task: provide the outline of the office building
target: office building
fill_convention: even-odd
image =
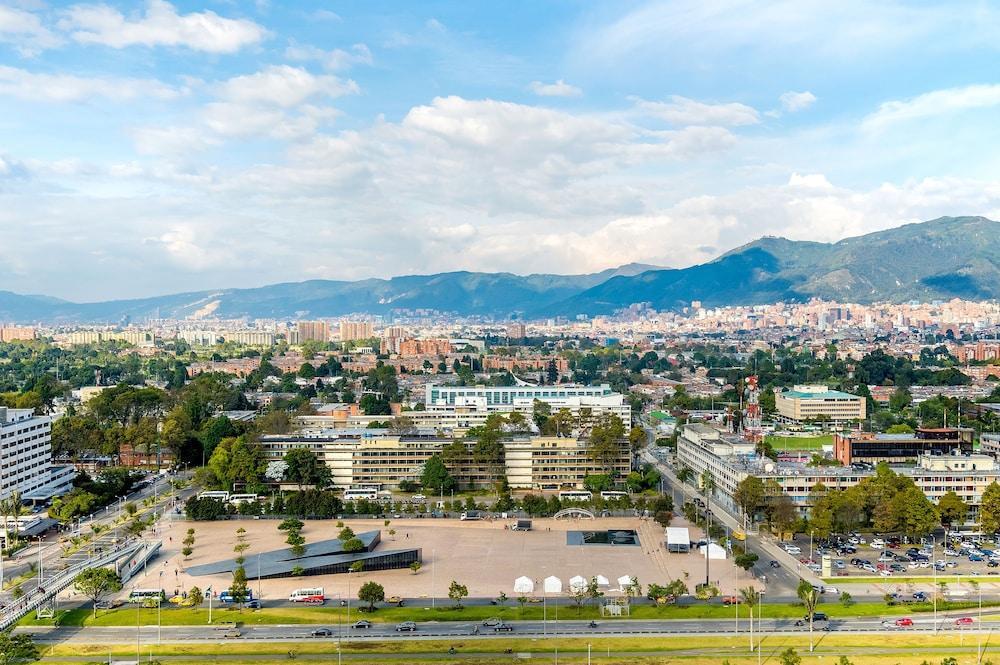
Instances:
[[[775,392],[776,421],[784,423],[795,424],[813,423],[840,426],[862,421],[866,418],[866,398],[839,391],[832,390],[822,385],[797,385],[791,390]]]
[[[805,463],[776,461],[756,454],[754,443],[706,424],[684,425],[678,438],[677,463],[692,470],[697,479],[707,470],[715,481],[711,500],[734,514],[739,514],[733,496],[740,482],[750,475],[765,481],[774,480],[800,511],[805,512],[813,505],[815,487],[820,483],[828,490],[845,490],[872,476],[874,470],[845,466],[810,466]],[[937,455],[921,454],[913,464],[891,466],[894,472],[912,479],[917,487],[936,503],[948,492],[954,492],[976,512],[982,500],[983,492],[991,483],[1000,481],[1000,472],[993,457],[985,455]]]
[[[499,474],[505,474],[511,487],[519,489],[581,489],[586,476],[604,472],[590,456],[588,443],[585,439],[548,437],[514,436],[504,441],[505,465],[501,470],[491,469],[473,457],[474,440],[463,443],[464,450],[455,451],[453,439],[441,437],[435,431],[417,430],[407,434],[398,434],[380,429],[343,428],[306,431],[285,435],[264,435],[259,441],[268,462],[280,461],[289,450],[302,447],[310,450],[330,468],[334,487],[342,488],[373,486],[383,489],[396,489],[403,480],[419,482],[426,462],[432,455],[441,455],[449,446],[446,462],[452,475],[465,487],[490,488]],[[622,439],[618,455],[611,465],[614,473],[623,479],[631,467],[631,455],[627,439]]]
[[[587,409],[593,415],[608,413],[618,416],[628,427],[631,423],[631,409],[622,394],[614,392],[608,383],[597,386],[582,386],[570,384],[560,384],[551,386],[539,386],[527,385],[503,387],[483,386],[451,386],[429,385],[425,387],[425,408],[429,411],[459,407],[472,407],[485,412],[504,412],[519,411],[526,414],[532,414],[536,400],[547,404],[553,413],[563,408],[580,413]]]
[[[15,492],[20,492],[23,501],[44,501],[69,491],[76,473],[72,466],[53,466],[51,456],[51,417],[34,415],[32,409],[12,409],[0,406],[0,499],[8,497]]]
[[[915,460],[922,455],[934,455],[967,454],[972,453],[974,432],[971,428],[919,428],[912,434],[891,434],[864,432],[838,433],[834,435],[834,455],[839,462],[845,465],[861,462],[874,464],[880,462],[900,463]]]

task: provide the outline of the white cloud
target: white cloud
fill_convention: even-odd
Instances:
[[[811,106],[817,101],[817,97],[809,91],[798,92],[794,91],[789,91],[782,94],[779,98],[784,111],[792,113],[806,109]]]
[[[285,65],[273,65],[255,73],[234,77],[219,85],[218,92],[220,97],[229,101],[241,103],[257,103],[268,104],[286,108],[295,106],[313,97],[336,97],[359,92],[358,86],[354,81],[341,79],[331,75],[314,75],[304,69]]]
[[[555,82],[550,84],[543,83],[539,81],[534,81],[529,85],[529,89],[537,95],[549,97],[578,97],[582,95],[582,90],[578,87],[568,84],[564,80],[560,79]]]
[[[370,49],[363,43],[354,44],[349,50],[335,49],[328,51],[307,45],[299,45],[293,43],[286,48],[285,53],[286,58],[299,61],[310,60],[319,61],[327,70],[338,71],[348,69],[356,65],[370,65],[374,62]]]
[[[58,25],[76,41],[85,44],[99,44],[119,49],[135,45],[150,46],[176,46],[213,53],[232,53],[263,40],[268,32],[252,20],[224,18],[211,11],[178,14],[174,6],[164,0],[148,0],[145,15],[134,18],[127,17],[115,8],[105,4],[89,5],[81,4],[68,7]]]
[[[759,111],[742,103],[706,103],[680,96],[675,95],[670,97],[670,102],[659,102],[636,99],[636,108],[644,114],[659,118],[677,126],[690,126],[694,125],[711,126],[742,126],[760,123]]]
[[[933,91],[905,100],[895,100],[882,103],[874,113],[865,118],[863,124],[866,129],[879,129],[898,123],[918,119],[952,114],[967,110],[992,107],[1000,105],[1000,84],[980,84]]]
[[[57,46],[61,43],[61,39],[44,26],[38,16],[31,12],[13,7],[0,5],[0,42],[13,44],[21,55],[27,57],[36,55],[43,50]]]
[[[41,74],[29,72],[23,69],[0,65],[0,96],[9,96],[28,101],[61,102],[74,102],[99,97],[120,101],[149,97],[162,100],[169,100],[179,97],[184,91],[176,89],[156,80],[106,77],[100,78],[81,77],[65,74]]]

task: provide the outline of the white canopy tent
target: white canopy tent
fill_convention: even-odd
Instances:
[[[635,584],[635,577],[630,575],[622,575],[617,580],[619,586],[619,590],[623,592],[628,588]]]
[[[727,557],[726,550],[721,546],[715,543],[711,543],[706,546],[702,546],[699,548],[703,556],[707,556],[712,560],[725,560]]]
[[[597,585],[600,587],[606,587],[610,586],[610,582],[608,578],[602,575],[597,575],[596,578]]]
[[[569,587],[571,592],[579,592],[585,590],[587,587],[588,582],[584,577],[580,576],[573,576],[569,581]]]
[[[667,551],[673,553],[685,553],[689,552],[690,546],[690,539],[688,527],[666,527],[665,532]]]
[[[543,588],[545,593],[562,593],[563,587],[562,579],[554,576],[549,576],[543,582]]]
[[[520,576],[514,582],[514,593],[525,594],[534,593],[534,583],[532,579],[525,576]]]

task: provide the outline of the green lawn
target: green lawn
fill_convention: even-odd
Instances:
[[[373,613],[361,612],[352,607],[351,621],[365,617],[374,622],[397,623],[405,620],[475,622],[497,615],[506,620],[541,620],[544,612],[541,605],[531,604],[522,609],[516,605],[512,607],[477,606],[458,609],[451,608],[397,607],[380,608]],[[213,610],[213,622],[236,621],[244,625],[289,624],[334,624],[348,620],[345,608],[301,607],[281,607],[239,611],[229,609]],[[78,609],[59,611],[54,619],[35,620],[32,614],[22,620],[21,625],[100,626],[136,626],[137,619],[143,625],[157,625],[156,609],[124,607],[111,610],[101,610],[95,619],[92,610]],[[668,605],[664,606],[639,605],[632,608],[631,619],[724,619],[736,616],[737,608],[697,603],[689,606]],[[837,599],[831,598],[822,604],[828,612],[838,617],[890,615],[933,611],[932,603],[917,603],[890,607],[882,602],[857,602],[845,607]],[[172,626],[207,624],[208,608],[164,608],[161,612],[161,625]],[[550,606],[547,611],[548,619],[583,620],[600,618],[598,610],[593,607]],[[794,618],[803,615],[803,607],[793,604],[769,605],[764,603],[762,616],[774,618]],[[938,602],[938,609],[962,609],[979,603],[969,601],[958,603]],[[740,606],[740,615],[745,616],[745,607]],[[1000,603],[983,603],[994,607]],[[627,620],[606,618],[602,620]]]
[[[833,445],[833,434],[824,434],[812,436],[785,436],[769,435],[765,438],[774,448],[776,451],[789,450],[821,450],[823,445]]]

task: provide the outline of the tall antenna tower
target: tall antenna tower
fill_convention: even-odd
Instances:
[[[762,424],[761,409],[759,401],[760,393],[757,375],[749,375],[745,381],[745,391],[746,403],[742,425],[744,437],[756,443],[762,440]]]

